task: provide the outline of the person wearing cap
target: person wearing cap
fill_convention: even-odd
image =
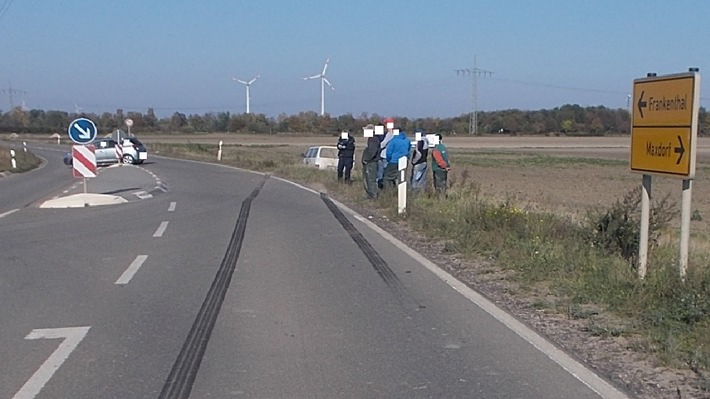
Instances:
[[[411,145],[404,131],[399,131],[398,134],[394,134],[386,149],[386,155],[387,165],[384,171],[383,184],[384,189],[397,186],[399,182],[399,159],[403,157],[408,158]]]
[[[373,199],[377,198],[379,189],[377,183],[377,177],[378,165],[380,158],[380,139],[373,135],[367,138],[367,144],[362,154],[363,174],[363,181],[367,199]],[[374,125],[370,124],[364,128],[371,131],[374,130]]]
[[[386,134],[382,138],[380,144],[380,160],[378,164],[377,179],[378,188],[383,189],[384,171],[388,163],[386,159],[386,153],[387,147],[394,135],[394,119],[388,116],[383,122],[385,126],[386,130]]]
[[[352,183],[351,177],[351,173],[354,162],[355,140],[347,131],[343,131],[337,143],[338,153],[337,176],[338,182],[343,180],[348,184]]]
[[[432,154],[432,167],[434,186],[438,194],[446,194],[448,173],[450,169],[450,162],[447,148],[443,143],[443,136],[437,132],[438,142],[433,149]]]
[[[413,148],[411,160],[412,166],[412,172],[410,180],[411,190],[420,191],[426,188],[426,182],[428,150],[428,141],[424,133],[421,129],[417,129],[417,134],[420,138],[416,142]]]

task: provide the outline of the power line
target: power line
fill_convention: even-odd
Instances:
[[[0,19],[1,21],[3,17],[9,8],[13,0],[6,0],[1,3],[0,4]]]
[[[491,78],[491,80],[496,81],[507,82],[526,85],[533,86],[564,90],[586,92],[590,92],[606,94],[615,94],[631,96],[630,92],[619,91],[588,88],[570,86],[550,84],[546,83],[525,81],[510,79]],[[710,98],[706,97],[700,97],[700,101],[710,101]]]
[[[628,92],[607,90],[587,88],[575,87],[570,86],[558,85],[536,82],[532,82],[509,79],[505,79],[491,78],[491,80],[521,84],[556,89],[568,90],[572,91],[593,92],[611,94],[621,94],[626,95],[630,93]]]

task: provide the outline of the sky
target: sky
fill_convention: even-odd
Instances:
[[[23,104],[30,109],[96,113],[123,111],[145,112],[152,107],[160,118],[179,112],[189,115],[216,112],[242,113],[246,111],[246,87],[232,79],[250,80],[259,73],[261,77],[250,86],[250,111],[273,117],[321,110],[321,81],[302,79],[321,73],[326,59],[330,60],[326,75],[335,90],[325,89],[325,111],[332,116],[370,114],[411,117],[453,117],[471,112],[476,111],[552,109],[566,104],[626,108],[635,80],[653,71],[659,75],[687,72],[690,66],[710,71],[710,1],[566,0],[366,0],[350,1],[328,0],[207,0],[201,1],[175,0],[0,0],[0,111]],[[701,105],[710,109],[710,82],[701,79]],[[456,70],[476,68],[478,75],[462,74]]]

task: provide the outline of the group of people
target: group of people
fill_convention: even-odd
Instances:
[[[424,132],[419,130],[418,139],[413,146],[405,132],[396,129],[393,118],[384,119],[385,129],[384,134],[371,135],[367,139],[367,143],[362,153],[363,176],[364,186],[367,198],[372,199],[377,198],[380,191],[395,187],[400,183],[399,158],[406,157],[412,168],[409,181],[412,189],[418,191],[424,190],[427,184],[426,180],[429,156],[431,153],[431,165],[435,191],[441,193],[446,192],[448,172],[450,168],[448,150],[444,144],[441,134],[437,134],[438,142],[431,148]],[[351,184],[351,175],[354,162],[355,140],[349,133],[343,132],[337,143],[338,153],[337,179]],[[374,125],[367,125],[364,130],[374,131]]]

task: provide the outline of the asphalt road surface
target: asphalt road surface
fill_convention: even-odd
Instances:
[[[105,169],[88,187],[122,194],[129,200],[124,204],[77,208],[39,208],[41,202],[79,189],[56,149],[33,149],[49,161],[37,171],[0,179],[0,360],[0,398],[334,398],[623,398],[624,394],[506,314],[367,221],[327,197],[282,180],[222,166],[152,157],[141,168],[148,176]]]

